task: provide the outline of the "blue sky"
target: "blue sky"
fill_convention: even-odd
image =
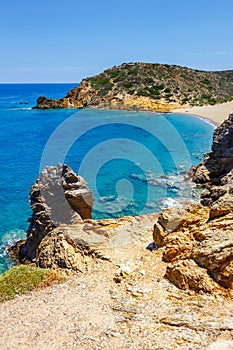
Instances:
[[[142,61],[147,62],[176,64],[204,70],[216,70],[233,69],[233,29],[232,22],[233,0],[143,0],[126,1],[120,0],[112,2],[108,0],[89,1],[77,0],[42,0],[38,1],[24,0],[8,0],[1,2],[0,21],[0,42],[1,46],[0,63],[0,82],[78,82],[83,78],[96,74],[109,67],[126,62]]]

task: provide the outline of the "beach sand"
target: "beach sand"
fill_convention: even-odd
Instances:
[[[207,105],[209,106],[194,107],[179,109],[178,109],[173,112],[178,113],[182,113],[190,115],[195,115],[209,120],[215,124],[216,125],[217,125],[221,124],[224,120],[228,118],[229,114],[233,113],[233,101],[221,104],[217,104],[213,106]]]

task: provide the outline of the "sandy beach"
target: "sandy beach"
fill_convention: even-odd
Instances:
[[[182,113],[191,115],[195,115],[209,120],[215,124],[218,125],[222,123],[225,119],[227,119],[230,113],[233,113],[233,101],[221,104],[217,104],[213,106],[209,106],[193,107],[188,108],[178,109],[173,112],[178,113]]]

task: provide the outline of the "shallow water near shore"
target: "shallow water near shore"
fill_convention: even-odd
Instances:
[[[38,176],[41,169],[45,166],[64,162],[85,178],[89,187],[93,192],[95,203],[93,213],[94,218],[116,217],[146,213],[150,213],[175,204],[177,200],[185,198],[195,198],[197,189],[181,174],[192,165],[199,163],[205,153],[210,151],[214,126],[201,119],[191,116],[175,114],[163,114],[117,111],[91,110],[67,110],[43,111],[30,109],[36,104],[36,100],[41,94],[53,98],[63,97],[70,88],[78,84],[27,84],[23,85],[3,84],[0,87],[0,140],[1,144],[0,153],[1,170],[0,175],[1,196],[0,225],[0,274],[12,264],[5,251],[5,247],[18,239],[25,237],[25,231],[28,225],[27,220],[31,213],[28,199],[30,188]]]

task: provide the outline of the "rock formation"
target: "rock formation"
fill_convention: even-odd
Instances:
[[[154,228],[153,236],[156,245],[163,253],[163,258],[168,264],[166,277],[178,287],[184,289],[193,289],[197,291],[201,290],[207,292],[213,291],[216,287],[214,281],[226,288],[232,288],[233,282],[233,213],[231,209],[233,206],[233,198],[228,197],[221,200],[212,207],[206,207],[200,204],[193,203],[187,204],[179,208],[173,208],[164,210],[159,216]]]
[[[205,187],[205,191],[202,194],[202,203],[205,205],[210,205],[220,198],[222,196],[227,193],[231,193],[233,189],[233,114],[231,114],[227,120],[223,122],[220,126],[216,128],[213,138],[212,152],[206,155],[204,161],[200,163],[197,167],[193,167],[193,178],[196,183],[200,184]]]
[[[49,109],[72,108],[100,108],[107,109],[130,110],[165,112],[171,111],[182,107],[182,105],[177,102],[172,102],[170,103],[164,99],[159,100],[154,100],[148,97],[140,96],[131,96],[130,94],[119,92],[110,92],[106,95],[99,94],[99,90],[93,89],[90,82],[84,79],[78,87],[73,89],[63,98],[55,100],[50,99],[46,97],[42,96],[37,99],[37,104],[33,109]]]
[[[25,243],[20,243],[18,248],[20,260],[25,260],[33,261],[36,257],[38,247],[44,237],[56,227],[62,224],[73,224],[92,217],[92,209],[93,201],[92,193],[87,187],[86,183],[83,178],[74,173],[67,165],[58,164],[57,166],[47,166],[41,173],[35,184],[32,187],[30,193],[30,200],[33,213],[31,218],[29,219],[30,225],[27,231],[27,238]]]
[[[111,261],[116,264],[130,254],[134,256],[138,251],[145,250],[147,242],[151,240],[151,234],[154,222],[157,216],[156,212],[155,214],[143,215],[136,217],[125,217],[117,219],[88,220],[80,221],[75,224],[69,225],[62,225],[54,229],[43,238],[37,250],[37,254],[36,261],[38,266],[46,268],[54,268],[61,267],[81,271],[85,269],[85,264],[92,260]]]
[[[233,284],[233,195],[233,114],[231,114],[227,120],[215,130],[213,138],[212,152],[206,155],[204,161],[192,169],[194,181],[205,188],[201,195],[201,204],[191,204],[163,211],[160,215],[154,229],[154,240],[157,247],[161,248],[163,252],[163,259],[169,263],[166,274],[167,278],[180,288],[190,288],[196,290],[212,291],[214,287],[213,280],[225,288],[232,288]]]
[[[95,103],[94,102],[96,99],[96,90],[92,88],[89,82],[84,79],[79,86],[70,90],[64,98],[53,100],[43,96],[39,97],[37,101],[37,106],[33,108],[40,109],[48,109],[71,108],[84,108],[90,106],[94,107]]]

